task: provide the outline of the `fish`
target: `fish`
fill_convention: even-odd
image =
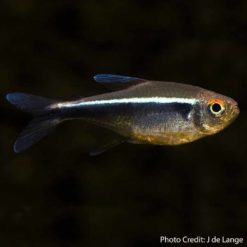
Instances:
[[[14,152],[19,153],[24,151],[40,140],[59,124],[67,120],[80,119],[93,124],[109,129],[114,132],[120,137],[91,152],[92,155],[97,155],[123,142],[138,144],[169,145],[174,146],[193,142],[204,137],[212,135],[221,131],[229,125],[236,119],[240,112],[237,102],[231,98],[209,90],[197,86],[174,82],[156,81],[134,77],[120,75],[106,74],[98,74],[93,77],[96,82],[106,86],[116,86],[117,90],[106,93],[70,101],[55,100],[29,94],[18,92],[13,92],[6,95],[6,99],[12,104],[18,108],[34,116],[32,120],[18,137],[14,145]]]

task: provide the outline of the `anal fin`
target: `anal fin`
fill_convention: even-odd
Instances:
[[[125,139],[122,139],[118,138],[107,142],[91,151],[89,152],[90,156],[96,156],[101,154],[109,150],[110,149],[115,147],[125,142]]]

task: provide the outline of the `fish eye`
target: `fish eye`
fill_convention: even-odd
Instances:
[[[215,103],[211,106],[211,110],[215,113],[219,113],[222,109],[221,105],[219,103]]]
[[[224,102],[220,100],[215,100],[210,102],[209,103],[209,109],[212,114],[216,116],[218,116],[222,114],[225,109],[224,104]]]

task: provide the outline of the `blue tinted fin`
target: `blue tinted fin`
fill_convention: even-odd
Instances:
[[[13,93],[6,94],[6,99],[12,104],[18,108],[34,115],[34,118],[23,131],[18,137],[14,145],[14,151],[17,153],[24,151],[47,135],[54,126],[61,122],[57,113],[54,112],[54,110],[49,110],[49,106],[58,101],[28,94],[16,92]]]
[[[138,78],[136,77],[124,76],[120,75],[106,74],[98,74],[93,77],[96,82],[101,83],[140,83],[145,81],[145,79]]]
[[[46,108],[47,107],[58,101],[42,97],[24,93],[18,92],[14,92],[6,95],[6,99],[12,104],[18,108],[26,112],[35,115],[39,115],[37,114],[43,113]]]
[[[52,118],[48,115],[47,116],[37,117],[33,119],[21,133],[18,137],[14,145],[14,151],[17,153],[23,152],[34,144],[41,140],[44,137],[60,122],[58,119]]]

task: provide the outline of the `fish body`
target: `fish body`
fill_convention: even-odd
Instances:
[[[15,144],[15,151],[22,151],[47,134],[48,129],[65,120],[78,119],[82,119],[86,121],[109,129],[121,135],[125,141],[135,143],[146,143],[158,145],[177,145],[191,142],[206,136],[214,134],[222,130],[234,120],[239,115],[239,110],[236,102],[232,99],[226,96],[195,86],[172,82],[166,82],[146,80],[132,77],[102,74],[94,77],[97,82],[106,84],[115,83],[125,85],[124,89],[108,93],[80,99],[81,100],[63,102],[50,100],[35,96],[19,93],[12,93],[7,95],[7,99],[13,104],[37,116],[33,123],[22,133]],[[36,125],[40,125],[38,131]]]

